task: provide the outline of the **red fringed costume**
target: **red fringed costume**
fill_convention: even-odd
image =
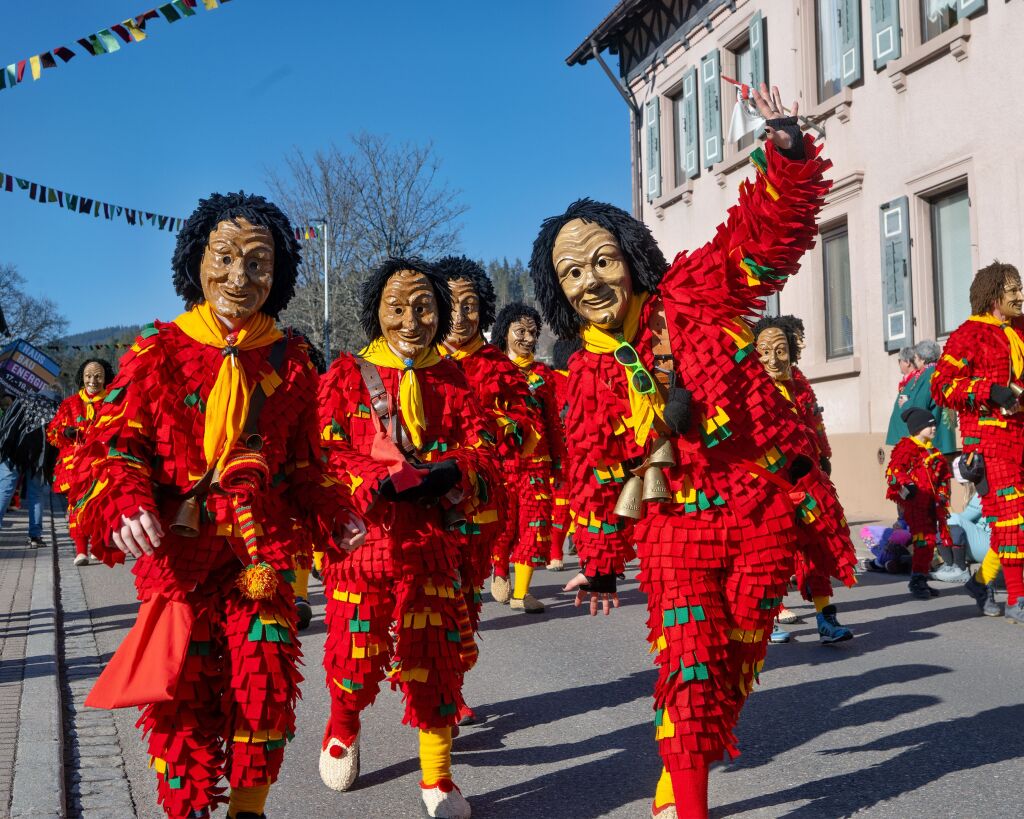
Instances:
[[[991,527],[991,548],[999,557],[1008,591],[1008,605],[1012,606],[1024,592],[1022,573],[1024,566],[1024,412],[1007,416],[989,399],[992,386],[1024,385],[1024,362],[1019,351],[1024,345],[1024,319],[1016,318],[1010,323],[1001,323],[987,315],[971,317],[950,335],[932,378],[931,391],[936,404],[958,411],[965,454],[979,452],[983,457],[988,490],[981,498],[983,512]]]
[[[359,712],[374,701],[381,682],[390,676],[392,687],[402,689],[406,707],[403,722],[417,728],[439,728],[456,725],[465,705],[461,691],[464,672],[476,661],[476,649],[462,582],[487,560],[488,546],[479,539],[446,529],[440,506],[421,507],[407,503],[390,503],[376,497],[379,482],[388,476],[388,468],[371,457],[377,425],[356,356],[342,355],[321,380],[319,422],[330,473],[357,486],[353,499],[369,528],[365,544],[348,553],[331,544],[325,556],[323,574],[327,604],[324,665],[333,708],[325,733],[324,748],[332,736],[349,746],[358,732]],[[478,493],[495,485],[491,425],[458,368],[452,361],[443,360],[415,371],[421,389],[425,424],[419,456],[423,462],[455,459],[463,476],[460,483],[466,520],[472,521],[479,510]],[[397,406],[402,370],[377,366],[392,407]]]
[[[817,464],[823,466],[822,459],[831,459],[831,451],[817,398],[809,382],[797,366],[793,365],[791,369],[793,378],[786,386],[798,416],[807,430],[809,446],[806,454]],[[808,539],[812,540],[819,535],[814,529],[808,527],[801,530],[801,543],[805,546],[798,554],[794,566],[798,591],[805,600],[812,601],[817,597],[832,597],[832,587],[829,575],[813,562],[813,555],[821,553],[812,546],[806,549]],[[829,554],[837,553],[848,543],[851,550],[849,557],[852,562],[856,561],[847,523],[833,485],[826,475],[827,484],[822,486],[820,497],[828,509],[823,515],[833,523],[829,528],[831,536],[840,538],[840,542],[825,550]]]
[[[886,497],[900,507],[909,529],[913,548],[911,573],[925,575],[930,571],[937,540],[937,532],[941,533],[942,543],[951,544],[947,523],[949,512],[951,471],[943,455],[928,441],[911,435],[900,440],[892,451],[886,472],[887,486]],[[904,499],[900,497],[900,489],[911,484],[917,488],[912,498]]]
[[[636,524],[613,513],[629,465],[641,462],[657,432],[643,446],[636,441],[641,432],[632,414],[626,372],[611,354],[595,352],[584,329],[584,350],[572,357],[569,373],[574,395],[568,414],[570,505],[575,543],[588,575],[621,572],[637,546],[641,562],[640,583],[649,600],[649,637],[660,670],[654,697],[656,735],[664,764],[674,778],[738,751],[732,729],[762,665],[772,621],[785,593],[801,526],[815,528],[819,564],[828,574],[852,583],[853,544],[830,529],[838,519],[828,509],[827,481],[816,460],[806,466],[811,470],[794,486],[788,477],[797,457],[808,451],[807,429],[758,363],[751,330],[744,318],[762,307],[761,297],[780,289],[816,236],[815,218],[829,185],[822,176],[830,165],[806,136],[807,161],[788,161],[770,144],[752,155],[757,178],[741,183],[739,201],[710,243],[693,253],[680,253],[641,309],[637,336],[628,338],[649,370],[653,362],[651,316],[659,302],[663,303],[679,383],[692,391],[690,431],[672,439],[678,465],[665,469],[673,501],[646,505],[646,514]]]
[[[563,547],[569,528],[569,494],[568,483],[563,477],[560,481],[552,480],[553,512],[550,551],[550,560],[561,560],[563,556]],[[562,425],[562,433],[565,434],[564,422],[569,406],[569,385],[568,370],[552,370],[557,413]]]
[[[77,461],[87,432],[95,419],[97,408],[106,396],[106,390],[91,397],[84,388],[63,401],[47,429],[47,438],[50,445],[59,450],[60,454],[55,466],[53,487],[55,491],[66,496],[68,503],[68,524],[69,534],[75,545],[76,554],[87,554],[87,543],[79,532],[74,506],[76,499],[70,495],[71,486],[77,466]]]
[[[551,554],[551,529],[553,518],[553,487],[561,484],[562,466],[566,456],[565,435],[555,391],[554,371],[543,363],[531,359],[514,362],[525,376],[530,390],[530,403],[536,412],[538,440],[511,481],[518,498],[518,528],[511,556],[511,562],[536,568],[546,566]]]
[[[95,554],[110,566],[125,560],[109,539],[112,531],[141,508],[159,516],[165,536],[153,555],[137,558],[132,570],[143,609],[140,620],[158,606],[177,611],[178,626],[161,625],[168,644],[137,646],[144,661],[138,690],[166,685],[170,696],[161,701],[138,699],[138,692],[107,690],[99,682],[89,697],[105,707],[142,703],[141,727],[148,736],[151,765],[158,774],[158,798],[170,818],[228,801],[218,783],[225,772],[232,788],[259,786],[276,780],[286,744],[295,731],[294,708],[301,679],[291,579],[294,554],[306,546],[303,533],[317,528],[310,518],[318,512],[330,521],[344,509],[352,490],[323,478],[316,455],[316,373],[300,338],[288,338],[281,366],[275,369],[269,361],[270,345],[238,352],[236,358],[253,393],[260,389],[267,395],[258,422],[270,487],[251,498],[250,516],[241,517],[226,492],[212,489],[202,504],[199,537],[181,537],[170,530],[184,495],[208,469],[203,447],[206,404],[224,358],[220,348],[195,341],[173,323],[156,323],[145,328],[125,357],[88,438],[73,485],[80,528]],[[249,559],[244,536],[259,543],[259,556],[277,572],[278,580],[265,600],[249,599],[235,584]],[[171,644],[180,645],[182,657],[168,652]]]
[[[464,528],[467,535],[482,542],[484,548],[474,546],[469,550],[474,554],[482,553],[488,558],[480,565],[472,568],[473,608],[474,619],[478,617],[483,583],[493,570],[500,576],[507,577],[512,543],[516,536],[518,498],[504,478],[519,473],[523,467],[523,448],[536,440],[538,423],[524,376],[505,354],[492,344],[485,344],[472,352],[459,351],[453,355],[447,348],[439,347],[441,353],[456,360],[483,410],[492,416],[497,435],[496,452],[502,478],[487,486],[487,501],[482,501],[478,511]]]

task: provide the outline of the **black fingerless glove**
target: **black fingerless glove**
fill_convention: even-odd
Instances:
[[[1001,385],[995,385],[990,388],[990,400],[999,407],[1003,409],[1008,409],[1014,405],[1017,401],[1017,397],[1013,391],[1009,387]]]
[[[789,470],[790,482],[794,484],[811,472],[813,465],[811,459],[803,455],[799,455],[793,462]]]
[[[587,583],[577,587],[582,591],[601,594],[615,594],[617,589],[615,573],[608,573],[606,574],[599,574],[591,576],[587,576]]]
[[[455,461],[451,459],[441,461],[429,464],[429,471],[417,485],[400,492],[396,491],[390,476],[381,481],[378,491],[379,495],[387,500],[395,502],[414,502],[425,499],[436,500],[447,494],[461,479],[461,471]]]
[[[776,147],[777,151],[785,158],[794,161],[801,161],[806,159],[803,136],[796,117],[790,116],[766,120],[766,126],[778,131],[786,133],[791,137],[792,143],[790,148],[784,149]]]
[[[689,431],[690,423],[690,409],[692,393],[684,387],[675,386],[668,389],[664,411],[664,420],[671,433],[682,435]]]
[[[918,494],[918,489],[916,485],[912,483],[902,485],[898,493],[901,499],[906,500],[911,500]]]
[[[832,467],[829,457],[821,456],[819,462],[822,470],[826,475],[830,477],[832,473]]]

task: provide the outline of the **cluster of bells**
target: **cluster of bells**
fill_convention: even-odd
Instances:
[[[663,468],[677,465],[670,438],[659,438],[654,443],[649,454],[642,463],[630,470],[632,474],[622,487],[614,509],[615,514],[638,521],[642,516],[642,502],[664,503],[673,500]]]

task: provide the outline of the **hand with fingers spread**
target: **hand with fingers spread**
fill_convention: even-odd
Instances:
[[[603,609],[603,613],[607,616],[611,613],[611,607],[618,608],[620,604],[616,589],[616,576],[612,574],[589,577],[581,572],[571,579],[564,587],[562,591],[576,591],[575,607],[580,607],[589,595],[589,610],[591,616],[596,616],[599,606]]]
[[[367,528],[363,520],[359,517],[353,514],[349,514],[348,518],[342,525],[339,531],[335,533],[335,540],[338,546],[349,552],[353,551],[364,543],[367,535]]]
[[[791,150],[800,139],[800,130],[798,118],[799,106],[798,102],[794,101],[789,112],[784,109],[779,89],[773,86],[770,91],[766,83],[761,83],[759,88],[751,88],[751,97],[761,117],[765,119],[766,138],[772,141],[780,150]]]
[[[147,510],[140,507],[138,512],[130,517],[122,516],[122,524],[120,528],[112,532],[111,539],[116,547],[123,553],[137,558],[144,554],[151,555],[159,546],[164,533],[158,517]]]

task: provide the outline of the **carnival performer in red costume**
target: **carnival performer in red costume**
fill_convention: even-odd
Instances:
[[[513,302],[503,307],[496,319],[492,336],[499,347],[525,375],[530,391],[530,402],[536,411],[538,437],[533,447],[527,447],[525,462],[513,479],[518,501],[518,517],[516,537],[511,556],[515,569],[514,586],[509,606],[529,614],[542,613],[545,607],[529,590],[535,568],[548,564],[551,554],[551,530],[553,519],[553,493],[562,481],[562,465],[565,459],[565,438],[555,393],[554,371],[544,363],[535,360],[535,353],[542,326],[540,316],[534,308],[520,302]]]
[[[949,513],[951,471],[942,453],[932,445],[937,425],[934,417],[926,408],[908,407],[900,414],[910,434],[899,441],[891,453],[886,473],[888,499],[896,502],[911,534],[911,578],[908,589],[915,598],[928,600],[940,594],[926,583],[937,543],[937,532],[946,546],[952,543],[947,524]]]
[[[54,491],[67,496],[68,508],[68,530],[75,547],[74,565],[80,567],[90,563],[86,540],[80,535],[74,511],[74,498],[68,496],[76,468],[76,460],[86,433],[96,417],[97,407],[106,396],[106,386],[114,379],[114,372],[109,362],[99,358],[90,358],[83,362],[78,371],[75,383],[79,385],[79,391],[62,402],[53,420],[47,428],[47,438],[50,445],[61,451],[54,472]]]
[[[985,515],[991,526],[991,550],[998,555],[1007,589],[1006,617],[1017,623],[1024,623],[1024,412],[1019,398],[1024,388],[1024,321],[1021,317],[1024,304],[1020,274],[1013,265],[995,262],[977,272],[970,289],[972,316],[949,336],[932,379],[931,390],[937,404],[958,411],[966,461],[970,461]],[[987,579],[976,575],[963,586],[981,606],[985,601]]]
[[[432,265],[417,259],[389,259],[376,269],[361,289],[361,321],[370,343],[356,356],[342,354],[320,382],[320,425],[329,471],[340,479],[353,472],[363,480],[355,498],[370,525],[365,544],[351,551],[328,548],[323,571],[327,604],[327,636],[324,661],[332,704],[320,758],[320,777],[332,790],[349,790],[358,775],[360,712],[373,701],[385,676],[403,692],[405,707],[403,722],[419,730],[422,798],[429,816],[465,819],[471,808],[451,779],[451,730],[466,709],[462,694],[463,676],[477,657],[462,575],[486,561],[486,545],[458,530],[474,517],[495,480],[492,419],[485,414],[456,363],[441,359],[435,346],[450,335],[453,302],[446,280]]]
[[[827,530],[839,533],[840,542],[824,552],[831,554],[849,544],[852,549],[848,528],[833,486],[828,478],[831,468],[829,458],[825,453],[828,443],[816,398],[810,385],[794,363],[799,354],[798,326],[802,330],[802,322],[794,316],[763,317],[754,327],[755,347],[764,369],[805,427],[806,437],[805,455],[819,464],[826,483],[821,486],[820,496],[828,500],[827,508],[821,513],[834,515],[834,520]],[[807,553],[800,551],[795,562],[796,586],[804,599],[814,604],[820,643],[830,645],[853,638],[853,632],[838,622],[835,606],[832,602],[831,578],[815,565]],[[815,530],[806,527],[801,531],[801,540],[818,536]],[[795,615],[783,620],[783,607],[777,619],[782,623],[797,621]],[[779,639],[777,628],[771,636],[771,642],[786,642],[789,638]],[[855,561],[855,555],[851,553],[850,559]]]
[[[468,595],[473,592],[471,611],[475,624],[478,617],[481,585],[494,569],[490,592],[497,602],[508,603],[511,595],[508,573],[511,548],[517,532],[515,491],[505,485],[523,468],[524,450],[536,447],[539,423],[525,376],[500,349],[486,342],[483,335],[494,323],[496,298],[492,283],[479,265],[466,257],[445,257],[436,265],[449,284],[454,305],[451,332],[438,349],[441,355],[458,363],[484,411],[492,415],[497,433],[496,447],[503,479],[488,489],[488,500],[464,527],[467,535],[491,545],[483,550],[473,547],[470,552],[490,554],[486,563],[475,568],[463,589]]]
[[[773,617],[791,576],[800,527],[825,525],[816,493],[823,484],[819,465],[804,455],[806,429],[758,363],[750,327],[742,318],[763,307],[762,297],[780,289],[816,236],[815,218],[829,185],[822,176],[828,167],[809,136],[802,138],[794,118],[783,118],[778,91],[761,87],[754,99],[767,122],[768,146],[752,154],[756,178],[741,184],[739,201],[711,242],[693,253],[680,253],[670,267],[645,226],[617,207],[583,199],[543,224],[529,264],[537,294],[552,327],[563,339],[581,334],[585,348],[569,363],[574,396],[567,419],[573,534],[584,571],[565,587],[577,591],[578,606],[588,598],[591,615],[618,604],[614,578],[638,548],[641,563],[640,584],[648,598],[650,639],[660,671],[655,691],[655,728],[664,767],[652,808],[658,818],[707,816],[708,764],[737,749],[732,729],[762,664]],[[834,577],[853,582],[846,546],[830,563],[823,554],[820,563]],[[836,545],[837,537],[820,537],[817,544]]]
[[[299,534],[316,529],[315,514],[341,539],[358,536],[359,521],[351,516],[353,482],[335,482],[321,475],[316,433],[316,375],[301,338],[277,330],[274,320],[293,295],[300,252],[285,214],[261,197],[236,193],[204,199],[179,233],[173,263],[175,287],[188,309],[173,322],[147,325],[127,354],[87,437],[72,488],[80,529],[96,555],[111,566],[131,554],[141,606],[137,621],[85,702],[94,707],[144,706],[139,723],[148,738],[150,763],[157,773],[158,798],[169,818],[204,817],[226,799],[218,782],[226,773],[231,789],[228,816],[232,819],[259,819],[295,728],[294,709],[300,680],[291,575],[294,554],[305,546]]]
[[[568,538],[570,555],[575,552],[568,534],[570,522],[569,517],[569,486],[563,470],[560,481],[552,478],[553,511],[550,555],[546,569],[554,571],[564,570],[564,546]],[[577,338],[572,339],[557,339],[553,346],[552,359],[554,385],[557,411],[564,431],[564,424],[568,411],[570,399],[568,364],[570,356],[581,348],[581,341]]]

